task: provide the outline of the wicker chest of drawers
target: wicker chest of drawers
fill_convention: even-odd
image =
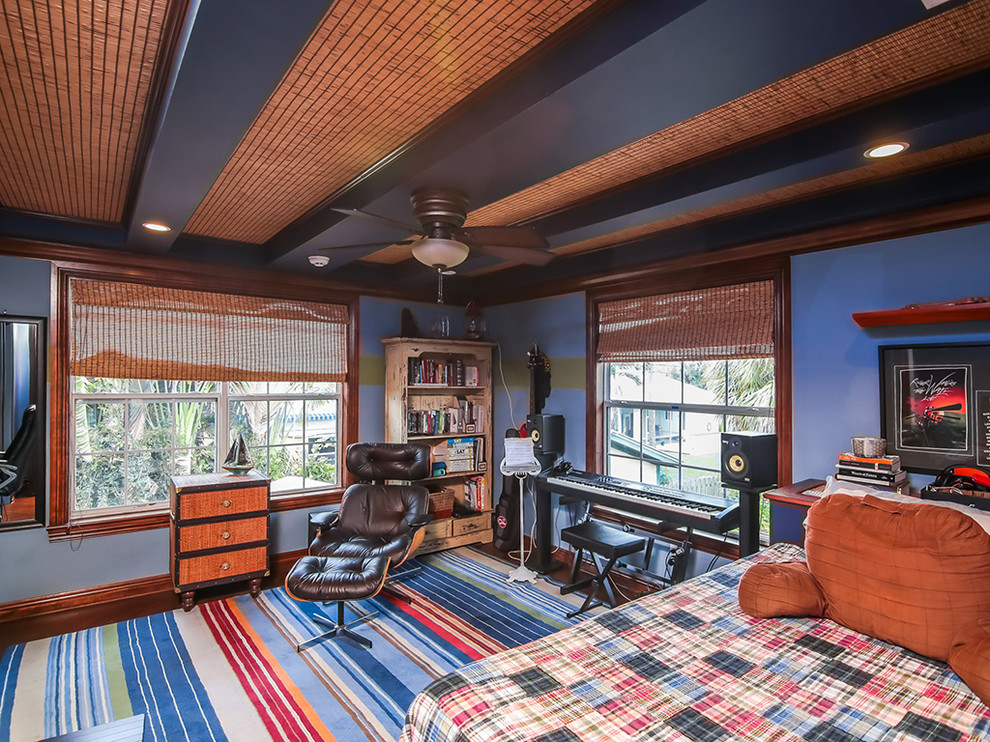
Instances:
[[[195,604],[195,590],[240,581],[248,581],[251,594],[256,597],[260,591],[262,578],[269,573],[269,479],[254,471],[244,475],[212,474],[173,476],[170,481],[170,570],[175,591],[182,594],[182,608],[188,612]]]

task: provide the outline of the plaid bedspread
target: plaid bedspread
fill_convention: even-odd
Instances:
[[[756,555],[583,622],[545,638],[471,664],[434,682],[412,701],[400,742],[477,742],[525,740],[552,742],[651,740],[819,740],[823,742],[990,740],[990,710],[957,678],[947,665],[865,636],[823,619],[752,619],[737,607],[737,584],[752,562],[803,560],[803,551],[791,545],[777,545]]]

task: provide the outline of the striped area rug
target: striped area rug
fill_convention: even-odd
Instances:
[[[140,714],[146,715],[145,740],[175,741],[334,740],[396,740],[409,702],[428,682],[470,661],[536,639],[575,622],[564,617],[581,596],[560,597],[555,586],[542,581],[535,586],[505,582],[510,567],[467,548],[421,556],[422,571],[400,584],[415,600],[411,605],[383,595],[358,605],[381,611],[377,617],[356,629],[375,643],[370,651],[341,640],[326,641],[298,655],[295,643],[323,630],[311,620],[317,612],[335,619],[335,607],[293,601],[282,588],[264,591],[256,601],[247,595],[203,604],[186,613],[180,610],[10,647],[0,663],[0,742],[38,740]]]

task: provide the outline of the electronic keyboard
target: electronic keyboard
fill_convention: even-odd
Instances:
[[[572,470],[564,474],[548,474],[545,478],[547,488],[561,495],[592,502],[623,511],[680,526],[691,526],[707,532],[723,534],[737,527],[740,519],[740,506],[736,501],[693,493],[663,486],[625,480],[611,476]]]

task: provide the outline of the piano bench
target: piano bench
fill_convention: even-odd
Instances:
[[[567,594],[588,586],[592,587],[580,609],[568,614],[568,619],[602,603],[598,602],[592,605],[600,588],[604,590],[610,606],[616,607],[616,599],[608,577],[616,561],[621,558],[642,551],[646,544],[646,539],[631,535],[593,520],[590,520],[561,530],[560,536],[562,540],[576,549],[570,577],[570,584],[561,588],[561,594]],[[590,578],[578,581],[577,577],[582,563],[584,551],[588,551],[597,570],[597,574]]]

